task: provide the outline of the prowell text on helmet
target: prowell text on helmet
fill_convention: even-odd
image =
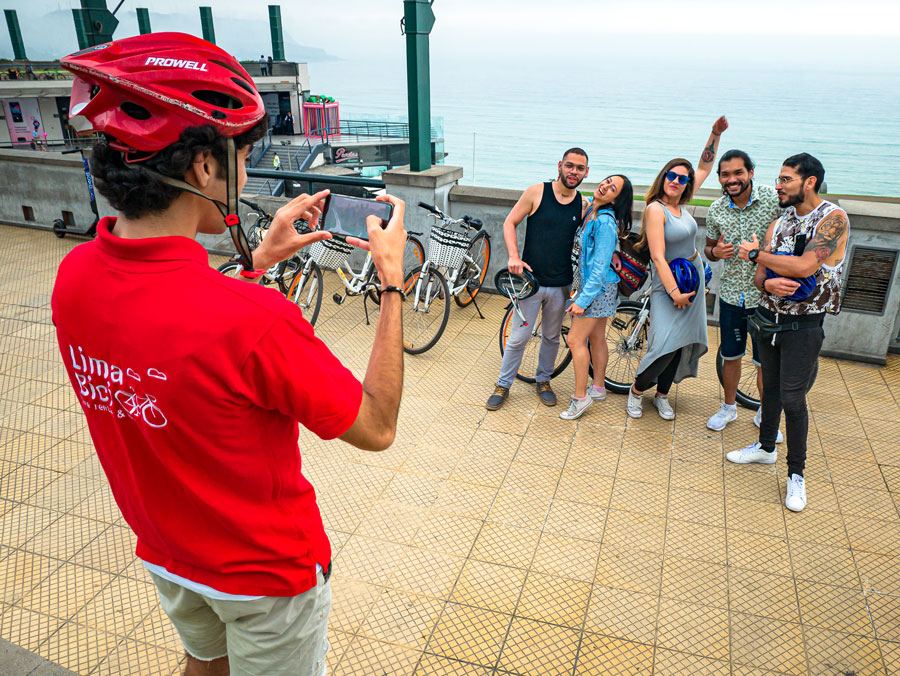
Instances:
[[[171,67],[191,69],[199,71],[207,71],[207,64],[198,62],[171,58],[148,57],[144,65],[153,65],[167,67]]]

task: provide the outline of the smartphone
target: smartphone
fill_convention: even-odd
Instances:
[[[344,239],[351,236],[368,241],[366,220],[369,215],[374,215],[380,219],[382,228],[386,227],[392,215],[394,205],[390,203],[332,193],[325,197],[321,225],[321,229],[330,233],[338,239]]]

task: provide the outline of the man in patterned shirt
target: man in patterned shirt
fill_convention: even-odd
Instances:
[[[708,212],[705,254],[709,261],[724,260],[719,298],[720,350],[724,360],[723,371],[725,401],[707,423],[708,428],[718,431],[737,418],[736,395],[741,372],[741,362],[746,350],[747,330],[747,319],[755,310],[760,294],[752,280],[757,266],[736,256],[737,246],[744,241],[750,241],[753,235],[762,240],[768,227],[782,212],[775,189],[753,183],[754,165],[746,151],[729,150],[720,158],[717,176],[725,194],[711,205]],[[754,363],[759,367],[760,363],[757,342],[751,338]],[[757,367],[757,383],[760,394],[762,390],[761,377]],[[753,421],[759,428],[760,416],[758,411]],[[784,439],[779,429],[777,440],[778,444]]]

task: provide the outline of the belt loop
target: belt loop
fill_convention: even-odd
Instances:
[[[799,330],[799,322],[795,321],[792,324],[792,330],[797,331],[795,330]]]

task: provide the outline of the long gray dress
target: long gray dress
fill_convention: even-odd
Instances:
[[[652,277],[649,341],[648,350],[639,367],[638,374],[660,357],[684,347],[674,379],[675,384],[687,377],[697,377],[699,359],[708,351],[708,341],[706,319],[704,271],[699,253],[692,262],[697,270],[700,281],[700,285],[689,307],[683,310],[676,308],[655,271]],[[675,216],[663,205],[666,218],[664,227],[666,251],[665,255],[668,262],[680,257],[688,259],[695,253],[696,222],[682,204],[680,217]]]

